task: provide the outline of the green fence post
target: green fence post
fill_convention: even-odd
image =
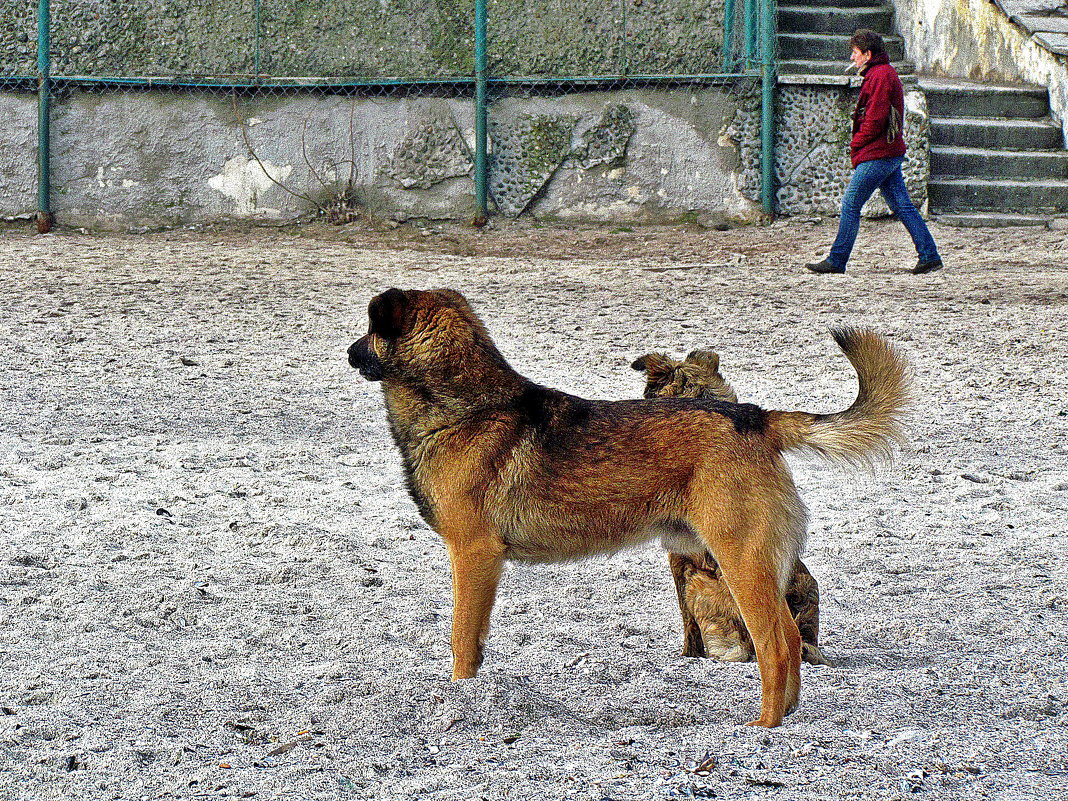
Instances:
[[[50,178],[49,174],[50,150],[50,11],[49,0],[39,0],[38,9],[38,51],[37,55],[38,77],[38,188],[36,221],[38,233],[47,233],[51,230],[53,219],[50,207]]]
[[[723,57],[723,68],[724,72],[733,72],[733,67],[734,55],[733,51],[735,18],[735,0],[725,0],[724,5],[724,20]]]
[[[757,14],[757,0],[744,0],[743,12],[744,30],[743,46],[744,50],[744,66],[745,70],[751,69],[754,63],[759,21]]]
[[[475,0],[475,192],[479,218],[476,222],[484,223],[488,215],[488,160],[487,156],[488,144],[487,73],[486,39],[487,35],[487,0]]]
[[[777,38],[776,0],[761,0],[763,8],[762,67],[761,138],[761,198],[764,212],[769,216],[774,216],[775,206],[774,110],[775,92],[777,80],[776,58]]]

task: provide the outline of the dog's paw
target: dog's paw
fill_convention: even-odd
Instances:
[[[826,657],[818,646],[810,643],[804,642],[802,645],[802,660],[808,664],[828,666],[834,666],[834,663]]]
[[[756,720],[746,723],[745,726],[756,727],[774,728],[781,725],[782,721],[781,717],[777,720],[773,717],[766,718],[763,716]]]
[[[705,644],[708,656],[722,662],[744,662],[753,661],[755,655],[752,649],[741,643],[729,638],[713,637],[705,636]]]

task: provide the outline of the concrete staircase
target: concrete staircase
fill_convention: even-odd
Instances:
[[[1046,224],[1053,216],[1068,216],[1068,153],[1061,127],[1051,120],[1047,90],[1041,87],[992,85],[953,80],[917,79],[913,66],[904,59],[903,40],[894,33],[892,8],[875,0],[781,0],[778,9],[779,83],[859,84],[860,78],[847,71],[850,35],[859,28],[869,28],[882,34],[890,58],[905,84],[918,82],[927,97],[931,126],[931,172],[928,188],[929,208],[943,222],[960,225],[999,225]]]
[[[919,84],[927,98],[931,127],[931,173],[928,187],[929,207],[942,223],[976,226],[1046,224],[1051,217],[1068,214],[1068,156],[1061,127],[1051,120],[1047,90],[1043,87],[990,85],[964,81],[921,78]]]
[[[859,28],[868,28],[882,34],[891,62],[905,81],[914,72],[912,65],[904,60],[903,41],[894,33],[891,9],[875,0],[784,0],[778,6],[778,23],[779,73],[784,82],[796,82],[797,76],[815,76],[838,77],[845,84],[852,72],[847,73],[850,53],[849,38]]]

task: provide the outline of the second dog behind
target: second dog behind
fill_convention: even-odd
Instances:
[[[669,552],[669,562],[677,593],[684,629],[683,656],[698,657],[708,656],[726,662],[751,661],[756,657],[752,639],[716,562],[711,554],[696,556]],[[737,394],[719,371],[720,357],[713,351],[700,350],[692,352],[681,362],[660,353],[651,353],[641,357],[632,364],[632,368],[646,373],[645,398],[704,398],[738,403]],[[831,665],[818,646],[819,614],[819,593],[817,581],[798,558],[786,590],[785,598],[802,638],[802,659],[810,664]]]

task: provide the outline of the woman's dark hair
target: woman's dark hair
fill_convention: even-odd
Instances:
[[[880,34],[868,29],[859,29],[854,33],[850,39],[850,46],[855,47],[862,52],[870,52],[874,56],[885,52],[883,40]]]

